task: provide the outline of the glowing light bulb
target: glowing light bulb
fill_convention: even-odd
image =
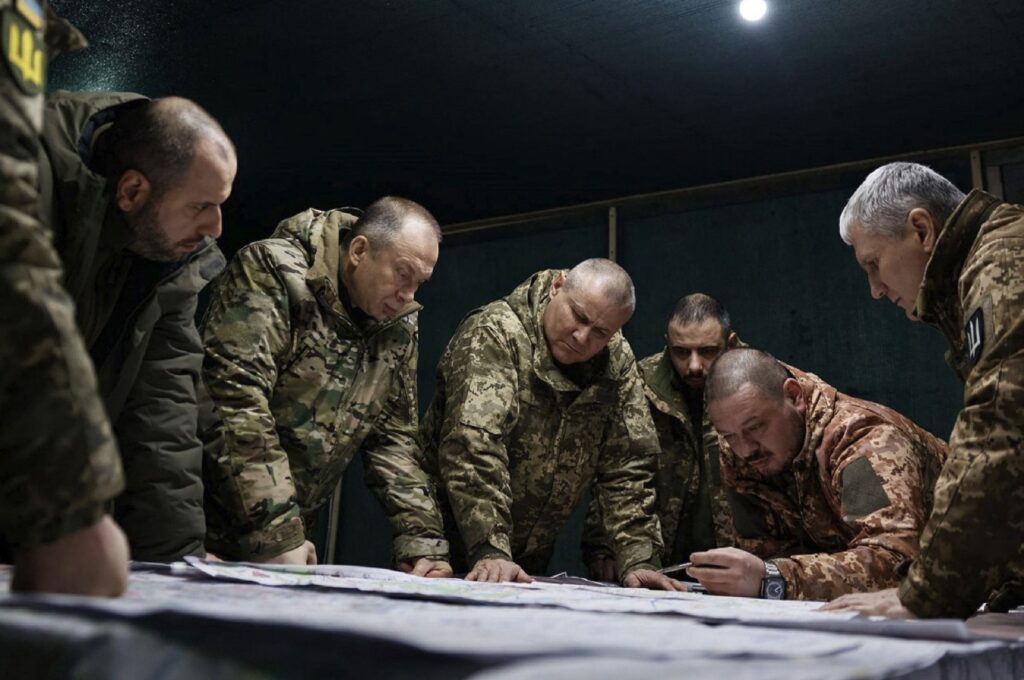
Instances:
[[[765,17],[768,8],[765,0],[742,0],[739,5],[739,12],[743,19],[749,22],[759,21]]]

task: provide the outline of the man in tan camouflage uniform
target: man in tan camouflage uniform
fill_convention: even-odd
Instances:
[[[440,488],[456,569],[469,569],[468,580],[530,581],[529,573],[543,570],[548,564],[558,532],[592,483],[619,570],[627,585],[681,589],[685,586],[653,571],[660,563],[661,535],[654,509],[653,464],[658,445],[631,349],[618,331],[634,312],[635,300],[632,282],[622,269],[608,260],[589,259],[568,272],[552,270],[536,273],[506,297],[474,311],[464,318],[441,358],[437,369],[437,390],[423,422],[424,464]]]
[[[873,297],[885,297],[902,307],[911,319],[918,318],[942,330],[950,345],[949,361],[964,383],[964,405],[951,434],[949,459],[936,484],[934,509],[922,534],[921,551],[897,590],[845,599],[833,605],[893,616],[968,617],[985,601],[996,610],[1024,603],[1024,462],[1021,440],[1024,423],[1024,206],[1008,204],[977,189],[966,196],[949,181],[922,165],[895,162],[875,170],[854,193],[840,217],[840,233],[866,272]]]
[[[898,583],[897,567],[917,555],[919,536],[931,508],[933,484],[947,452],[944,443],[891,409],[837,392],[818,377],[781,364],[767,353],[743,347],[725,352],[711,368],[706,387],[707,410],[721,438],[723,483],[728,490],[737,537],[736,546],[695,553],[690,558],[698,565],[687,571],[715,594],[821,600],[852,592],[874,590]]]
[[[106,503],[123,488],[121,464],[107,419],[97,395],[94,371],[75,325],[73,304],[61,284],[61,267],[49,234],[38,219],[37,164],[45,71],[44,27],[51,54],[85,44],[75,29],[51,14],[47,19],[38,3],[0,0],[3,32],[0,79],[0,310],[0,409],[8,425],[0,429],[0,532],[16,553],[13,590],[118,595],[127,587],[128,553],[124,534],[106,513]]]
[[[308,210],[280,223],[272,238],[243,247],[217,283],[203,327],[205,354],[202,377],[213,403],[213,420],[204,427],[208,549],[229,559],[305,564],[317,562],[313,544],[309,541],[310,523],[357,451],[363,452],[368,483],[379,496],[394,528],[394,556],[400,567],[419,575],[450,576],[440,514],[426,476],[417,463],[416,365],[418,346],[418,305],[413,300],[416,289],[430,277],[437,259],[440,230],[434,218],[415,202],[387,196],[368,207],[360,217],[345,210]]]
[[[733,545],[734,540],[731,517],[725,492],[721,485],[717,436],[704,410],[704,385],[710,365],[721,353],[738,342],[728,312],[717,300],[699,292],[680,298],[667,324],[665,349],[639,362],[645,392],[658,436],[660,447],[656,470],[657,511],[661,525],[664,547],[661,560],[666,563],[682,563],[692,552]],[[593,579],[615,581],[614,565],[608,545],[601,530],[601,520],[597,503],[592,503],[586,521],[583,540],[584,560]]]

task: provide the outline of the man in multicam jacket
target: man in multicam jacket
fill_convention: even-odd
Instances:
[[[704,409],[704,385],[710,364],[724,351],[738,343],[728,312],[718,301],[704,294],[695,293],[679,299],[666,327],[666,348],[638,362],[660,446],[656,467],[657,513],[660,521],[664,547],[661,560],[666,563],[684,562],[692,552],[733,545],[734,539],[731,515],[720,477],[717,435]],[[601,529],[601,520],[598,504],[592,503],[584,526],[583,553],[592,578],[607,581],[615,580],[614,565],[609,547]]]
[[[897,590],[839,600],[833,606],[892,616],[969,617],[984,602],[997,611],[1024,603],[1024,462],[1024,274],[1024,206],[1009,204],[977,189],[966,196],[949,181],[922,165],[896,162],[874,170],[851,197],[840,219],[840,233],[866,272],[873,297],[895,301],[911,319],[918,318],[940,329],[951,345],[947,358],[964,384],[964,406],[951,433],[949,458],[936,484],[934,509],[922,535],[921,550]]]
[[[440,514],[426,477],[417,462],[416,364],[418,348],[418,305],[412,300],[419,285],[429,278],[437,259],[440,230],[434,218],[416,202],[387,196],[368,207],[361,217],[345,210],[308,210],[280,223],[272,238],[243,247],[218,281],[202,328],[205,351],[203,378],[214,408],[204,424],[207,545],[218,556],[232,559],[304,564],[316,562],[315,549],[309,539],[311,521],[358,450],[363,452],[368,483],[379,496],[394,528],[394,556],[400,567],[419,575],[450,576]]]
[[[535,273],[508,296],[476,310],[465,317],[440,359],[437,371],[437,389],[422,426],[424,464],[439,487],[456,569],[469,569],[468,580],[530,581],[529,573],[545,570],[558,532],[592,483],[617,564],[626,585],[681,589],[685,586],[654,571],[660,564],[661,535],[654,509],[653,463],[658,446],[632,352],[618,331],[633,313],[635,298],[631,279],[617,264],[593,258],[567,272],[552,270]]]
[[[760,350],[741,348],[725,352],[711,368],[706,387],[707,410],[721,438],[722,478],[732,504],[737,546],[695,553],[690,558],[698,565],[687,571],[715,594],[817,600],[833,598],[845,593],[876,590],[899,582],[898,567],[917,555],[921,531],[932,506],[932,487],[946,456],[946,444],[891,409],[840,393],[816,376],[784,365]]]
[[[4,28],[18,39],[3,42],[0,70],[0,310],[0,409],[9,425],[0,429],[0,533],[15,555],[14,590],[116,595],[124,591],[128,577],[128,551],[124,534],[106,513],[106,505],[123,487],[122,469],[113,435],[97,394],[94,370],[75,324],[73,303],[61,284],[61,264],[53,248],[50,234],[38,218],[38,140],[42,118],[46,41],[51,54],[85,45],[80,33],[36,3],[0,0]]]

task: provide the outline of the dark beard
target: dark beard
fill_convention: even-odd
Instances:
[[[159,204],[157,200],[151,199],[130,223],[134,236],[134,240],[130,249],[136,254],[146,259],[159,262],[174,262],[180,259],[174,252],[174,246],[162,231],[157,221]]]

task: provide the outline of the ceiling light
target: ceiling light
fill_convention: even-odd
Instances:
[[[739,11],[742,18],[749,22],[754,22],[762,20],[768,11],[767,3],[763,0],[742,0],[739,5]]]

